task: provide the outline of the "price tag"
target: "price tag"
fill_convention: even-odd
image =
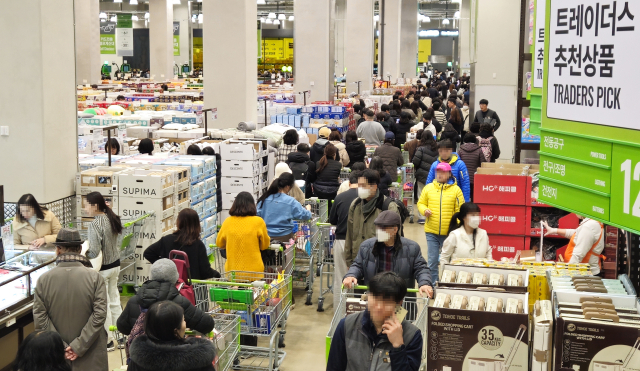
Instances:
[[[141,89],[142,88],[143,89],[147,89],[148,85],[142,85]]]
[[[149,102],[149,100],[147,99],[141,99],[141,103],[144,104],[148,104]]]
[[[154,96],[157,97],[161,96],[160,95],[160,92],[154,92]]]
[[[217,108],[213,108],[211,112],[211,115],[213,120],[217,120],[218,116],[217,112]]]
[[[140,101],[134,101],[133,104],[134,107],[140,107],[141,105]]]

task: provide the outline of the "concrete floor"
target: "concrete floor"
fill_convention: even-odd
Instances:
[[[331,324],[333,313],[333,297],[331,293],[325,295],[324,312],[317,312],[317,301],[319,286],[319,281],[315,280],[314,287],[313,305],[305,307],[306,293],[302,290],[293,290],[296,301],[295,307],[291,312],[286,326],[285,345],[286,357],[280,369],[284,371],[304,370],[315,371],[325,370],[326,366],[325,356],[326,336]],[[423,226],[416,223],[411,224],[407,221],[405,225],[405,237],[420,243],[423,255],[427,259],[427,248]],[[121,369],[120,351],[109,352],[109,366],[111,370]],[[123,307],[126,303],[126,298],[122,298]]]

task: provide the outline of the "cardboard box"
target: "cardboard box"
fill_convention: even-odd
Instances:
[[[480,174],[497,175],[507,175],[522,176],[526,176],[529,174],[528,170],[524,169],[525,170],[506,168],[490,168],[482,167],[477,169],[476,175]],[[475,177],[474,180],[475,182]]]
[[[530,172],[538,172],[540,168],[540,164],[523,164],[511,163],[493,162],[495,163],[490,162],[486,162],[481,165],[482,168],[488,168],[509,169],[522,170],[528,168]]]
[[[525,219],[526,213],[526,208],[522,206],[494,205],[480,204],[481,211],[481,228],[485,229],[488,234],[503,235],[513,235],[524,236],[526,223]]]
[[[247,161],[259,160],[261,156],[261,142],[222,142],[220,145],[220,151],[221,159],[223,160],[240,161],[238,160]]]
[[[91,217],[85,210],[88,205],[87,198],[86,200],[86,195],[76,195],[76,212],[77,216],[84,217]],[[103,195],[103,197],[108,204],[114,212],[119,215],[120,214],[119,197],[116,195]]]
[[[505,307],[508,299],[521,300],[524,304],[524,313],[520,314],[434,307],[427,307],[428,334],[426,354],[427,370],[525,370],[529,369],[529,331],[528,293],[510,293],[438,288],[436,294],[462,295],[466,297],[477,296],[483,298],[486,303],[490,297],[501,299]]]
[[[152,211],[156,213],[156,220],[163,220],[174,215],[175,208],[173,207],[165,209],[163,199],[128,197],[119,197],[120,206],[119,215],[124,219],[129,220],[138,218]]]
[[[237,193],[223,193],[221,199],[222,197],[222,208],[225,209],[230,209],[237,196],[239,192],[235,192]],[[254,203],[259,197],[257,193],[251,193],[254,199]]]
[[[503,258],[513,259],[516,255],[518,253],[526,249],[525,242],[525,237],[519,236],[495,235],[489,235],[489,243],[492,250],[492,256],[494,260],[499,261]]]
[[[527,177],[520,176],[502,175],[478,174],[474,177],[474,201],[489,204],[516,205],[520,205],[524,206],[526,201]]]
[[[253,194],[257,194],[260,190],[261,186],[259,180],[255,178],[244,178],[230,177],[222,176],[221,179],[221,189],[222,193],[239,193],[245,191]]]
[[[118,185],[119,194],[124,197],[153,198],[163,198],[174,194],[175,188],[173,183],[174,177],[172,173],[155,170],[132,169],[127,171],[116,174]]]
[[[260,160],[256,161],[223,160],[221,163],[221,175],[225,177],[243,177],[252,178],[258,176],[261,172],[262,168]]]

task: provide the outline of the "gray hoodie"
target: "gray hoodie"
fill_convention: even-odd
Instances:
[[[381,145],[384,140],[385,136],[385,131],[383,127],[379,122],[375,121],[362,121],[357,128],[356,132],[359,138],[365,138],[365,145],[369,145],[377,147]]]

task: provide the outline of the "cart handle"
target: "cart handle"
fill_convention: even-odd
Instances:
[[[315,224],[319,227],[327,227],[333,225],[330,223],[323,223],[319,222]]]
[[[203,284],[208,284],[226,286],[235,286],[239,287],[250,288],[255,287],[253,284],[249,283],[228,282],[226,281],[217,281],[197,280],[191,280],[192,283]],[[263,287],[267,290],[270,286],[269,284],[265,284]],[[255,272],[258,273],[260,272]]]
[[[150,211],[149,213],[144,215],[137,219],[126,223],[122,226],[127,227],[128,227],[136,223],[154,215],[155,215],[155,211]]]
[[[117,327],[118,326],[113,325],[109,326],[109,331],[117,331]],[[196,335],[196,332],[194,331],[185,331],[185,335]],[[213,338],[214,334],[214,332],[213,331],[206,334],[205,335],[209,338]]]
[[[362,290],[368,290],[368,286],[362,285],[356,285],[352,287],[355,289]],[[417,289],[407,289],[407,292],[410,293],[417,293],[420,291]],[[342,290],[344,290],[344,285],[342,285]]]

